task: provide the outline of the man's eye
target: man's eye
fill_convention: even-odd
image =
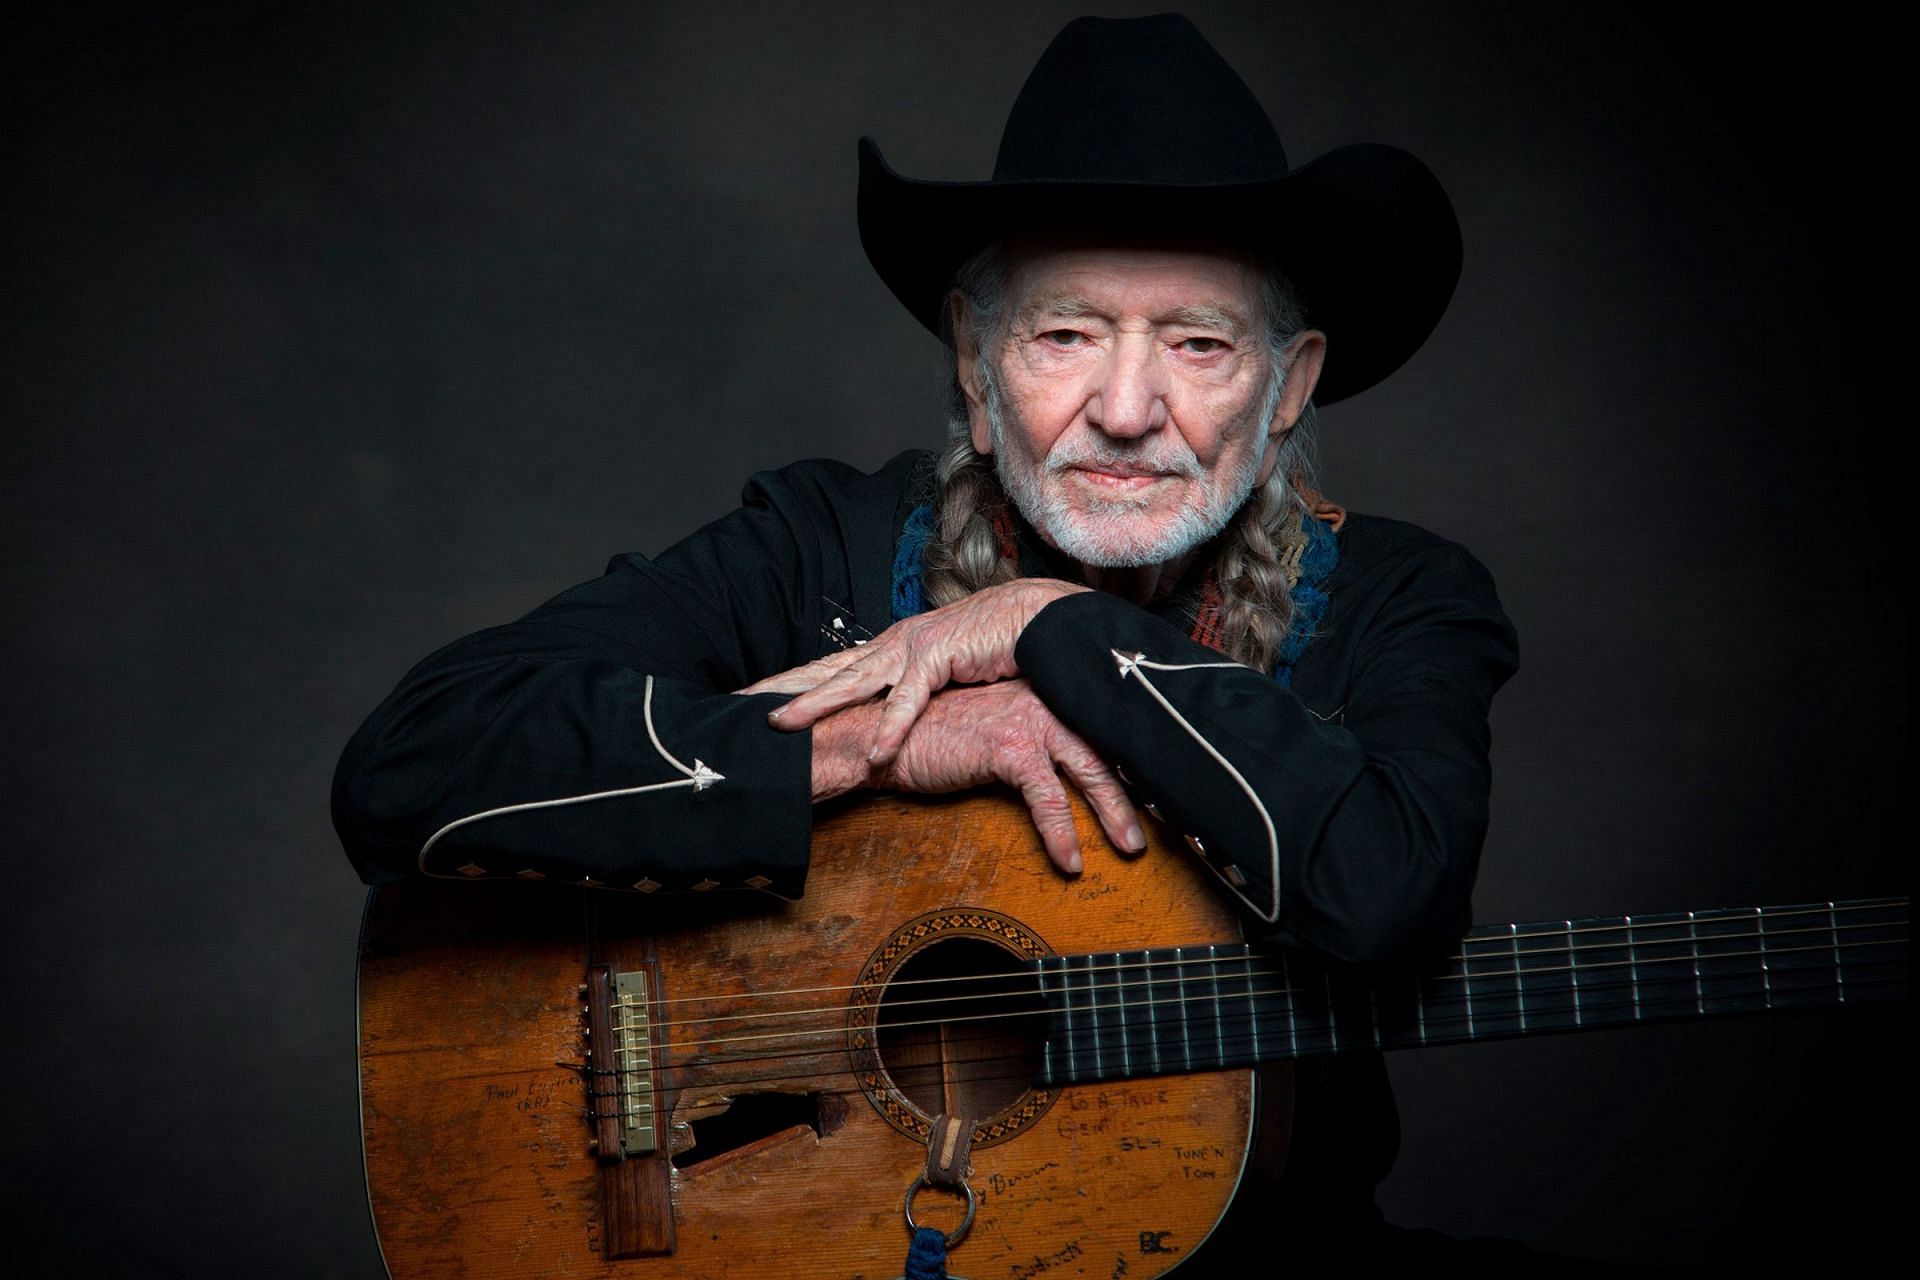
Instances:
[[[1226,345],[1224,341],[1216,338],[1208,337],[1194,337],[1182,341],[1179,346],[1194,354],[1210,354],[1215,351],[1223,349]]]
[[[1086,342],[1086,335],[1078,331],[1062,329],[1044,332],[1040,335],[1041,340],[1053,345],[1063,347],[1072,347],[1082,345]]]

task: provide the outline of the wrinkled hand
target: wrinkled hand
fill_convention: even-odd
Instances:
[[[836,710],[861,703],[891,685],[868,758],[881,767],[894,759],[934,693],[951,684],[980,684],[1018,676],[1013,650],[1026,626],[1041,609],[1058,598],[1090,588],[1053,579],[1028,578],[985,589],[962,600],[895,624],[859,650],[859,656],[827,679],[771,714],[772,725],[785,730],[805,729]]]
[[[1062,723],[1022,678],[943,691],[928,702],[925,714],[916,719],[896,757],[884,767],[873,766],[866,785],[887,789],[936,795],[999,781],[1019,790],[1050,858],[1064,873],[1077,874],[1084,863],[1062,774],[1084,794],[1110,841],[1122,851],[1137,852],[1145,848],[1145,838],[1132,805],[1114,771],[1087,742]]]
[[[854,647],[829,654],[801,666],[777,673],[735,692],[742,696],[764,693],[803,693],[814,688],[862,656],[861,648]]]

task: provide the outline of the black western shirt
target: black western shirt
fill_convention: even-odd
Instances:
[[[334,780],[334,819],[355,866],[370,884],[410,877],[555,879],[647,894],[743,887],[794,898],[804,891],[811,824],[810,735],[773,730],[764,718],[781,697],[730,692],[881,631],[891,621],[893,558],[909,511],[930,496],[930,455],[912,450],[869,475],[830,461],[803,462],[750,480],[741,506],[654,559],[633,553],[517,621],[455,641],[413,668],[349,743]],[[1488,812],[1490,699],[1517,667],[1516,639],[1486,571],[1466,549],[1406,523],[1353,513],[1340,530],[1327,611],[1285,687],[1189,639],[1180,603],[1145,609],[1104,593],[1078,593],[1045,607],[1018,642],[1017,663],[1047,704],[1131,780],[1136,795],[1196,842],[1257,940],[1311,948],[1341,960],[1379,964],[1436,948],[1462,933]],[[1048,572],[1043,549],[1023,531],[1023,572]]]

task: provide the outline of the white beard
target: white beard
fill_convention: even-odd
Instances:
[[[1099,437],[1058,441],[1043,462],[1026,451],[1024,432],[1008,432],[1001,394],[990,383],[985,402],[996,472],[1004,490],[1024,519],[1053,546],[1084,565],[1099,568],[1134,568],[1170,562],[1217,536],[1249,497],[1256,483],[1262,450],[1248,449],[1232,470],[1209,477],[1194,453],[1176,431],[1159,431],[1127,446]],[[1153,495],[1120,493],[1077,499],[1064,492],[1065,474],[1076,465],[1141,466],[1183,478],[1201,497],[1169,515],[1153,515]]]

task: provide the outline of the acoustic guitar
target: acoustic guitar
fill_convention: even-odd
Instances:
[[[1906,898],[1476,927],[1449,959],[1412,972],[1369,975],[1240,942],[1235,912],[1190,853],[1160,836],[1140,858],[1094,857],[1077,880],[1057,876],[1039,850],[1024,808],[1005,796],[942,801],[886,795],[841,807],[818,823],[805,899],[771,906],[763,895],[713,893],[668,899],[540,886],[418,883],[381,888],[369,897],[359,967],[361,1106],[369,1198],[382,1253],[395,1280],[478,1277],[897,1277],[909,1239],[903,1211],[955,1235],[952,1270],[968,1276],[1152,1277],[1178,1266],[1221,1220],[1251,1152],[1256,1064],[1359,1048],[1394,1049],[1906,996],[1908,917]],[[942,1114],[966,1118],[973,1136],[965,1188],[922,1186],[933,1122]],[[1081,809],[1082,840],[1097,848],[1097,829]]]

